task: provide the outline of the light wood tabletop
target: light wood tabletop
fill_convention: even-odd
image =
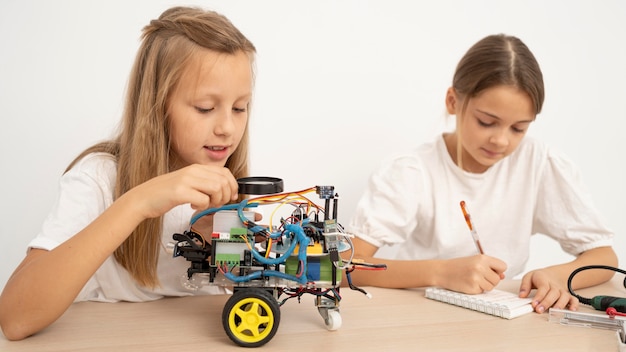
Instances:
[[[532,313],[509,320],[431,300],[424,297],[424,289],[396,289],[366,288],[372,295],[371,299],[356,291],[342,287],[341,315],[342,323],[340,328],[334,331],[327,330],[323,320],[314,305],[314,296],[304,295],[300,303],[295,299],[287,301],[280,309],[280,320],[277,334],[259,350],[287,351],[304,350],[329,351],[533,351],[619,351],[615,331],[556,324],[548,321],[549,315]],[[0,352],[35,351],[212,351],[243,350],[228,338],[222,325],[221,317],[228,295],[169,298],[143,303],[105,303],[85,302],[73,304],[62,317],[42,332],[21,341],[9,341],[0,334]],[[622,286],[623,277],[616,275],[612,281],[599,286],[582,290],[578,293],[586,297],[602,294],[626,297],[626,291]],[[517,289],[519,281],[504,281],[497,287],[514,293]],[[587,306],[582,306],[580,312],[598,312]]]

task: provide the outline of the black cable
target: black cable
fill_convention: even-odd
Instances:
[[[348,282],[349,288],[351,288],[353,290],[358,291],[366,295],[368,295],[368,293],[364,290],[362,288],[358,287],[352,283],[351,274],[351,272],[355,270],[353,267],[352,269],[348,269],[344,272],[346,273],[346,278]]]
[[[592,269],[602,269],[615,271],[626,275],[626,270],[624,270],[610,266],[602,265],[590,265],[581,267],[573,271],[570,275],[567,283],[570,294],[577,298],[581,303],[592,306],[597,310],[606,311],[607,308],[615,308],[618,312],[626,313],[626,298],[622,298],[609,296],[600,295],[590,298],[583,297],[575,293],[571,286],[572,281],[575,275],[582,271]],[[624,289],[626,287],[626,276],[623,282]]]

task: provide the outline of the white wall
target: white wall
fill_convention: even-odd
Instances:
[[[529,132],[566,152],[580,167],[598,206],[617,235],[615,245],[623,264],[626,260],[625,173],[622,138],[624,133],[626,80],[626,1],[590,1],[405,1],[163,1],[12,0],[0,2],[0,140],[2,175],[0,186],[0,289],[23,257],[27,243],[37,233],[56,196],[58,179],[67,163],[86,146],[109,136],[119,118],[127,76],[136,51],[141,27],[172,4],[199,4],[225,14],[258,46],[258,70],[255,106],[252,118],[252,174],[282,177],[288,191],[320,184],[333,184],[341,197],[339,219],[346,223],[371,171],[387,155],[428,141],[444,127],[443,99],[457,61],[470,45],[487,34],[503,32],[521,37],[535,53],[544,71],[547,93],[545,109]],[[569,259],[553,242],[536,237],[529,268]]]

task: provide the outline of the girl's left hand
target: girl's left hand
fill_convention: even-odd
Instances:
[[[551,307],[563,309],[577,310],[579,305],[578,299],[570,294],[566,286],[559,282],[558,278],[549,271],[545,269],[540,269],[529,272],[523,276],[520,287],[519,296],[523,298],[528,297],[532,289],[536,289],[535,295],[532,302],[535,312],[542,313]]]

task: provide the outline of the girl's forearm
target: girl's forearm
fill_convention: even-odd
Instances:
[[[128,236],[137,225],[143,220],[134,207],[132,200],[122,197],[88,226],[52,251],[32,250],[7,282],[0,298],[0,325],[6,337],[12,340],[22,339],[39,331],[58,319],[72,303],[85,284],[101,265]]]
[[[558,265],[551,266],[544,269],[556,273],[566,287],[570,275],[575,270],[581,267],[591,265],[603,265],[615,267],[618,265],[618,259],[612,247],[599,247],[584,252],[570,262]],[[615,273],[614,271],[597,269],[599,270],[587,270],[577,273],[572,281],[572,288],[575,289],[598,285],[611,279]]]

